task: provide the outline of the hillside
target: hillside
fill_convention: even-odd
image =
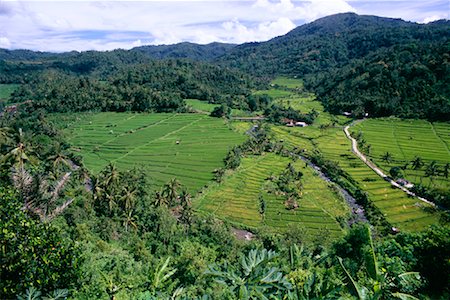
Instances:
[[[448,41],[450,35],[449,30],[450,22],[444,21],[423,25],[396,19],[385,18],[373,16],[362,16],[352,13],[345,13],[321,18],[311,23],[300,26],[285,35],[260,43],[248,43],[237,46],[219,60],[254,74],[291,75],[301,76],[344,66],[353,59],[362,58],[374,51],[400,44],[417,43],[428,41]]]
[[[224,55],[233,49],[236,45],[232,44],[218,43],[211,43],[206,45],[202,45],[193,43],[184,42],[179,44],[169,45],[148,46],[136,47],[129,51],[134,52],[139,52],[149,56],[149,57],[157,59],[176,58],[183,58],[202,61],[211,61],[215,59]]]

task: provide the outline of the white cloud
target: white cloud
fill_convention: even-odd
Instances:
[[[11,47],[11,43],[8,38],[4,37],[0,37],[0,48],[7,48],[7,49]]]
[[[441,14],[443,15],[434,15],[424,18],[421,23],[426,23],[424,24],[436,21],[441,19],[448,18],[448,16]]]
[[[15,48],[24,48],[46,51],[91,50],[101,50],[117,48],[130,48],[137,45],[152,44],[168,44],[186,41],[201,43],[209,43],[215,41],[237,43],[266,40],[285,33],[294,28],[296,24],[302,24],[330,14],[352,11],[358,13],[397,17],[404,17],[409,20],[426,22],[448,14],[448,5],[441,6],[448,0],[437,0],[425,1],[413,0],[406,2],[375,0],[257,0],[250,1],[224,0],[131,1],[0,1],[0,36],[5,38],[0,47]]]

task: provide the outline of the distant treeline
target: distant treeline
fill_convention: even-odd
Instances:
[[[73,64],[71,58],[66,61],[53,61],[47,71],[34,69],[22,85],[12,96],[12,101],[17,102],[32,100],[31,104],[33,109],[44,109],[49,112],[86,111],[92,110],[103,111],[153,111],[157,112],[182,111],[186,108],[183,99],[193,98],[216,103],[226,102],[233,106],[244,108],[254,105],[253,101],[250,96],[252,90],[263,84],[240,72],[224,67],[204,63],[181,60],[152,60],[148,59],[144,62],[137,62],[126,63],[112,59],[108,62],[111,56],[107,54],[96,53],[97,62],[89,67],[89,56]]]

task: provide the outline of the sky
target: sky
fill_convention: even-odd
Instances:
[[[25,49],[56,52],[72,51],[128,49],[138,46],[151,45],[172,44],[186,41],[203,44],[214,42],[239,43],[268,40],[274,37],[283,35],[298,26],[328,15],[345,12],[354,12],[359,14],[398,18],[413,22],[426,23],[440,19],[449,19],[450,0],[300,0],[175,0],[105,1],[90,1],[82,0],[74,1],[0,0],[0,48],[13,49]]]

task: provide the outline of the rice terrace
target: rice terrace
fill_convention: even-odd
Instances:
[[[116,164],[120,169],[126,169],[134,166],[144,168],[154,185],[159,186],[173,178],[177,178],[193,192],[197,191],[211,180],[215,169],[221,167],[223,158],[230,148],[244,140],[244,136],[234,132],[221,120],[198,114],[139,114],[101,113],[62,117],[56,121],[66,123],[66,131],[73,150],[78,152],[83,156],[86,166],[94,172],[98,172],[111,162]]]
[[[6,1],[0,8],[0,60],[0,299],[200,300],[315,299],[450,299],[450,21],[448,17],[448,1],[421,1],[415,6],[406,1],[214,1],[106,1],[97,3],[68,1]],[[384,12],[407,20],[352,13],[347,11]]]

